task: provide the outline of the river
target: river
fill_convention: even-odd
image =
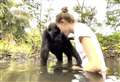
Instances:
[[[57,68],[59,67],[55,66],[55,63],[50,63],[55,61],[56,60],[51,61],[48,66],[49,67],[42,67],[42,68],[38,65],[32,62],[34,61],[31,60],[29,61],[26,62],[28,63],[19,63],[15,61],[11,61],[9,64],[5,64],[5,61],[4,63],[0,63],[0,82],[104,82],[101,76],[101,75],[93,73],[87,73],[80,71],[81,72],[71,70],[69,69]],[[105,82],[120,82],[120,80],[118,80],[120,76],[120,58],[106,58],[106,63],[109,68],[109,72],[107,76],[108,80],[108,81]]]

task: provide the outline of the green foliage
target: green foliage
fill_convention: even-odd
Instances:
[[[111,11],[107,11],[107,23],[105,24],[110,25],[115,28],[119,26],[120,24],[119,22],[120,18],[119,20],[120,14],[120,10],[119,9],[115,9]]]
[[[118,32],[114,33],[113,34],[108,36],[104,36],[101,34],[97,34],[98,38],[100,42],[104,53],[107,57],[114,56],[120,56],[120,33]]]
[[[21,17],[18,17],[11,13],[13,12],[10,12],[10,8],[7,3],[0,3],[0,32],[1,30],[2,34],[6,35],[7,34],[13,34],[14,37],[16,41],[21,41],[21,39],[25,39],[26,34],[24,30],[25,27],[29,27],[29,24],[28,19],[24,18],[22,18],[22,14],[21,13]]]
[[[28,13],[24,11],[19,10],[19,9],[17,10],[17,8],[19,8],[25,5],[27,4],[16,5],[14,2],[14,0],[7,0],[0,3],[0,35],[3,35],[2,40],[0,40],[0,53],[6,51],[14,53],[18,53],[16,52],[28,54],[34,53],[39,49],[40,45],[40,33],[38,28],[37,27],[35,28],[31,28],[29,24],[30,19],[32,19],[32,15],[31,15]],[[30,32],[29,33],[25,31],[25,28],[29,28],[30,30]],[[9,10],[13,7],[16,8],[16,10],[12,11]]]
[[[120,3],[120,0],[107,0],[110,2],[116,3]]]
[[[95,8],[91,8],[79,6],[75,6],[74,9],[75,12],[79,14],[80,17],[79,17],[78,21],[83,23],[87,23],[87,24],[91,22],[94,18],[95,14]]]
[[[12,53],[14,53],[11,55],[13,55],[18,52],[25,53],[25,54],[29,54],[31,49],[30,45],[23,44],[19,45],[8,44],[6,41],[0,41],[0,53],[3,53],[3,54],[7,52]],[[2,54],[0,54],[0,55],[1,55]]]
[[[28,36],[25,42],[25,44],[30,45],[31,45],[31,53],[33,53],[37,52],[40,47],[41,42],[41,38],[39,30],[39,28],[34,28],[30,30],[32,31],[26,34],[28,35]]]
[[[120,1],[120,0],[108,0],[107,6],[108,4],[107,10],[107,14],[106,12],[107,16],[107,20],[106,24],[111,26],[116,32],[117,30],[117,29],[120,25],[120,20],[119,22],[120,18],[120,8],[119,10],[120,4],[119,5]]]
[[[41,14],[42,8],[41,3],[32,3],[25,1],[25,3],[20,5],[16,5],[14,2],[14,0],[3,0],[1,1],[0,2],[0,34],[4,35],[3,39],[4,38],[8,38],[9,37],[5,37],[10,35],[10,37],[13,41],[13,43],[5,40],[0,40],[0,51],[20,52],[23,52],[31,54],[31,53],[35,53],[40,47],[41,39],[41,35],[43,28],[44,30],[45,23],[52,19],[49,17],[52,10],[51,8],[48,9],[46,14],[42,15],[46,18],[42,20],[41,19]],[[98,38],[101,44],[103,50],[106,55],[106,56],[119,55],[120,53],[120,33],[113,33],[112,35],[108,36],[104,36],[100,34],[98,34]],[[78,6],[78,5],[74,7],[74,11],[79,14],[79,18],[78,21],[84,23],[88,24],[89,26],[95,19],[95,8],[90,8],[82,6]],[[119,22],[120,11],[119,9],[115,9],[107,12],[107,16],[108,22],[107,20],[107,25],[112,25],[114,28],[120,25]],[[35,28],[30,28],[29,21],[31,20],[28,20],[33,18],[31,17],[36,17],[39,22],[38,26]],[[28,10],[29,13],[27,13],[23,11],[19,11],[19,10],[11,13],[10,8],[13,7],[17,8],[22,6],[25,6]],[[29,28],[31,32],[25,32],[25,28]],[[120,1],[118,0],[113,0],[117,3]],[[95,24],[98,21],[94,21]],[[100,24],[98,23],[98,25],[102,25]],[[15,40],[15,44],[13,44],[14,42]]]

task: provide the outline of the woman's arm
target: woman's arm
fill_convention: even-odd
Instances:
[[[89,61],[91,62],[95,62],[96,61],[98,63],[97,61],[100,61],[100,59],[97,52],[96,53],[96,48],[90,37],[82,37],[81,36],[80,41],[82,44],[84,50],[87,56]]]
[[[96,48],[90,37],[86,37],[88,36],[84,37],[80,37],[80,41],[83,47],[85,53],[88,59],[88,64],[87,65],[83,67],[85,71],[89,71],[93,72],[96,71],[100,71],[102,67],[101,66],[102,64],[99,56],[96,50]]]

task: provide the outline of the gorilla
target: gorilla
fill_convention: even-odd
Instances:
[[[75,57],[77,64],[78,65],[80,66],[81,64],[81,60],[79,55],[76,50],[71,43],[69,38],[62,32],[60,30],[55,23],[50,23],[48,27],[48,28],[45,29],[42,36],[42,42],[40,56],[40,62],[42,66],[47,66],[47,62],[49,54],[50,51],[52,53],[56,56],[57,60],[57,64],[62,64],[63,62],[63,52],[67,57],[68,61],[68,65],[72,65],[72,56]]]

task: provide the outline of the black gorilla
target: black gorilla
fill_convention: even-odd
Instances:
[[[41,59],[41,65],[45,66],[47,65],[47,61],[49,53],[49,51],[53,53],[56,57],[57,59],[57,63],[60,64],[63,62],[63,55],[62,55],[64,52],[67,57],[68,59],[68,64],[72,64],[72,56],[74,56],[77,61],[77,64],[80,65],[81,65],[81,60],[77,52],[73,46],[72,45],[69,39],[70,38],[68,38],[63,34],[65,33],[62,33],[55,23],[51,23],[48,27],[48,28],[44,30],[42,38],[41,52],[40,55],[41,53],[40,59],[41,57],[40,61]]]

